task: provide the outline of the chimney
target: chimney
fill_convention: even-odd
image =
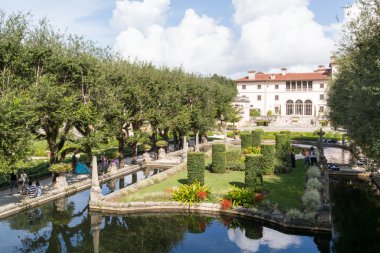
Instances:
[[[281,75],[283,76],[287,75],[286,74],[287,69],[284,67],[282,68],[281,69]]]
[[[252,70],[251,70],[249,71],[248,72],[248,79],[251,80],[255,79],[256,71]]]
[[[270,79],[273,80],[275,79],[275,74],[270,74]]]

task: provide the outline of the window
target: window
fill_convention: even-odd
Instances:
[[[260,89],[261,89],[261,85],[257,85],[257,88]]]
[[[312,91],[313,87],[312,81],[308,81],[308,91]]]
[[[253,108],[253,105],[250,105],[251,108]]]
[[[275,85],[275,89],[279,89],[279,85]]]
[[[276,106],[275,109],[275,114],[279,114],[279,107]]]
[[[275,95],[275,100],[279,100],[279,95]]]
[[[320,100],[324,100],[324,95],[322,94],[320,94]]]
[[[261,98],[261,95],[258,95],[257,97],[257,101],[258,99],[260,102]]]
[[[301,91],[301,81],[297,81],[297,91]]]
[[[294,102],[292,100],[288,100],[286,103],[286,115],[293,115],[294,109]]]
[[[292,91],[295,91],[296,89],[296,82],[294,81],[292,81]]]
[[[320,106],[319,108],[319,112],[322,113],[324,112],[324,106]]]
[[[290,82],[286,82],[286,90],[289,91],[290,91]]]
[[[321,89],[325,88],[324,87],[324,83],[321,83],[320,86]]]
[[[307,81],[303,81],[303,91],[307,91]]]
[[[303,115],[303,102],[301,100],[297,100],[295,104],[295,114],[298,115]]]
[[[242,89],[245,90],[246,89],[246,85],[242,85]]]
[[[312,101],[310,100],[306,100],[305,103],[305,115],[312,115]]]

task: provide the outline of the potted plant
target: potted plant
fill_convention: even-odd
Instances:
[[[156,143],[157,148],[158,147],[159,147],[158,154],[158,159],[162,159],[165,158],[165,151],[164,147],[165,149],[168,145],[168,142],[164,140],[161,140]]]
[[[63,188],[67,186],[68,185],[66,180],[65,173],[69,172],[73,169],[72,168],[70,164],[62,163],[52,164],[49,170],[54,174],[56,175],[55,183],[54,184],[54,188]]]

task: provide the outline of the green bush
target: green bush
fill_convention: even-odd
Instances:
[[[119,157],[119,153],[117,148],[109,148],[104,151],[105,158],[106,157],[108,159],[114,159]],[[81,154],[80,158],[81,160],[82,156],[86,159],[83,161],[87,164],[88,163],[90,159],[88,158],[86,154]]]
[[[269,175],[274,173],[275,167],[275,147],[272,145],[261,145],[261,154],[263,155],[262,160],[262,170],[264,175]]]
[[[308,190],[312,189],[319,190],[322,188],[322,185],[320,181],[316,178],[309,178],[306,184],[306,189]]]
[[[228,191],[229,192],[222,197],[225,199],[227,199],[231,201],[234,207],[239,206],[247,207],[251,207],[254,205],[255,193],[254,188],[241,188],[233,187],[232,189]]]
[[[206,186],[202,186],[199,182],[195,182],[189,185],[181,185],[178,189],[173,192],[173,197],[172,195],[173,200],[178,201],[182,203],[191,205],[191,204],[209,200],[211,195],[210,189]]]
[[[241,148],[242,150],[246,148],[248,148],[252,146],[252,138],[250,133],[242,133],[240,134],[241,144]]]
[[[199,185],[204,185],[205,164],[205,153],[201,152],[189,152],[188,155],[187,160],[188,180],[188,184],[191,184],[197,181],[201,184]]]
[[[320,172],[319,168],[312,166],[314,167],[310,167],[307,171],[306,173],[308,178],[316,178],[320,177]]]
[[[243,149],[243,154],[261,154],[261,147],[259,146],[253,146]]]
[[[226,152],[226,169],[236,171],[244,171],[244,157],[242,157],[241,152],[237,150],[230,150]]]
[[[289,209],[286,214],[287,217],[291,219],[299,219],[303,218],[303,215],[301,211],[297,209]]]
[[[289,145],[290,145],[289,143],[289,139],[287,135],[285,134],[277,134],[275,135],[276,145],[275,143],[276,147],[276,151],[279,152],[279,151],[284,149],[285,148]]]
[[[224,173],[226,169],[226,148],[225,144],[221,144],[217,143],[212,145],[212,162],[211,169],[212,167],[212,172],[217,173]]]
[[[259,190],[261,189],[263,181],[262,170],[262,155],[260,154],[254,154],[250,155],[246,155],[245,164],[245,183],[247,187],[252,188]]]
[[[63,174],[71,171],[72,169],[71,164],[59,163],[57,164],[55,164],[51,165],[49,170],[53,173],[59,174]]]
[[[276,151],[277,157],[280,161],[280,163],[278,167],[281,171],[286,172],[290,170],[291,168],[291,163],[290,156],[291,148],[290,141],[287,135],[285,134],[276,134]]]
[[[306,210],[316,210],[321,204],[320,195],[318,191],[314,189],[310,190],[307,190],[302,197],[302,202],[305,209]]]
[[[262,131],[255,131],[257,130],[251,132],[252,140],[252,146],[260,146],[261,144],[261,139]]]
[[[164,148],[168,146],[168,142],[164,140],[161,140],[156,142],[156,146],[160,148]]]
[[[292,138],[291,137],[292,132],[290,131],[280,131],[280,134],[284,134],[287,135],[288,139]]]

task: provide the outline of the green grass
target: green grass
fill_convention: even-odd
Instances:
[[[268,192],[266,199],[277,204],[280,210],[285,211],[291,208],[301,208],[301,197],[304,192],[306,170],[304,167],[302,160],[298,160],[296,169],[288,174],[270,175],[272,176],[264,176],[264,190]],[[172,193],[176,187],[187,182],[187,171],[183,171],[157,184],[150,186],[128,196],[124,196],[116,200],[121,202],[136,201],[169,201]],[[230,189],[234,185],[241,188],[244,184],[244,171],[228,171],[223,174],[214,174],[206,170],[205,175],[205,184],[211,188],[211,191],[214,197],[214,201],[218,202],[222,195]]]

